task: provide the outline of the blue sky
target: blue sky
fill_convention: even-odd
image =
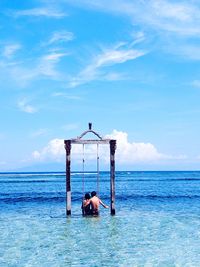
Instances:
[[[200,169],[200,125],[199,121],[200,109],[199,101],[200,95],[200,1],[132,0],[84,0],[37,0],[31,1],[11,0],[1,0],[0,5],[0,89],[1,93],[0,104],[1,109],[0,116],[0,171],[24,170],[28,168],[32,170],[45,169],[43,170],[63,169],[65,161],[65,152],[63,146],[63,139],[69,139],[77,136],[87,129],[88,122],[93,122],[94,129],[102,135],[117,139],[116,163],[119,170],[193,170]],[[100,153],[102,158],[102,168],[108,168],[108,155],[102,149]],[[75,151],[74,161],[78,164],[82,150],[79,146]],[[86,153],[95,155],[95,148],[88,146]],[[88,162],[94,160],[88,156]]]

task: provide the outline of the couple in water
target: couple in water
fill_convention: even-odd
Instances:
[[[99,207],[100,203],[104,208],[108,208],[110,207],[106,205],[96,196],[96,192],[94,191],[92,192],[91,193],[91,197],[89,193],[87,193],[86,192],[85,197],[82,203],[82,213],[83,215],[87,215],[98,216],[99,214]]]

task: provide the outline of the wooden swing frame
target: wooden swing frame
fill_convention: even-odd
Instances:
[[[116,140],[112,139],[103,139],[99,134],[92,130],[92,123],[89,123],[89,129],[81,134],[80,136],[74,139],[72,139],[64,140],[65,147],[66,153],[66,215],[69,216],[71,215],[71,145],[74,144],[106,144],[110,145],[110,213],[111,215],[115,215],[115,156],[116,144]],[[98,137],[98,139],[88,139],[90,140],[81,139],[88,133],[92,133]]]

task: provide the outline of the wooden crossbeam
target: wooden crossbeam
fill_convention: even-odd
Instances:
[[[95,140],[91,140],[75,139],[71,139],[71,144],[108,144],[110,143],[110,139]],[[65,141],[67,141],[66,139]]]

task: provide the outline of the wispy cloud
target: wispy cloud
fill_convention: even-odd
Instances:
[[[103,66],[107,66],[117,64],[123,63],[129,60],[132,60],[141,56],[145,54],[145,52],[131,49],[129,50],[113,50],[107,51],[104,53],[96,57],[98,58],[95,59],[94,66],[95,68],[99,68]]]
[[[57,64],[61,59],[62,58],[68,55],[67,53],[50,53],[52,54],[48,54],[41,57],[38,65],[35,69],[35,75],[37,76],[42,75],[47,76],[53,78],[58,78],[60,74],[59,73],[55,68]]]
[[[132,36],[133,40],[131,44],[131,46],[133,46],[142,42],[145,41],[146,37],[145,38],[145,33],[142,31],[137,31],[139,32],[134,32],[130,35]]]
[[[3,58],[0,61],[0,70],[2,78],[6,77],[10,82],[14,82],[16,86],[23,88],[27,86],[31,83],[43,79],[48,79],[56,81],[67,81],[69,74],[64,73],[59,66],[60,61],[65,57],[69,55],[69,53],[58,51],[53,51],[45,54],[41,54],[32,58],[27,58],[24,56],[23,60],[19,61],[13,61],[13,57],[9,58]]]
[[[200,2],[196,0],[192,1],[154,0],[112,0],[108,1],[104,0],[93,0],[95,1],[88,0],[84,1],[78,0],[68,0],[73,5],[77,5],[86,8],[100,11],[117,15],[125,16],[133,24],[133,32],[136,24],[139,31],[147,33],[147,37],[142,35],[138,37],[138,42],[144,38],[147,38],[148,46],[151,50],[155,49],[170,54],[181,57],[188,60],[200,60],[199,44],[200,36]],[[132,43],[136,42],[137,44],[137,38]],[[198,40],[198,44],[194,42]]]
[[[195,2],[178,2],[162,0],[158,0],[156,1],[151,1],[151,4],[149,6],[150,14],[149,18],[147,15],[147,22],[151,23],[152,27],[157,27],[162,30],[174,33],[185,36],[193,36],[200,33],[199,25],[200,25],[199,15],[200,10],[198,5],[195,5]]]
[[[22,86],[28,85],[27,84],[27,83],[32,81],[33,80],[39,79],[45,77],[49,77],[47,78],[57,80],[61,79],[61,73],[57,70],[57,66],[61,59],[66,56],[68,55],[68,53],[54,52],[52,53],[46,54],[41,56],[37,58],[32,62],[32,66],[28,65],[25,65],[25,63],[15,65],[8,68],[9,67],[8,65],[7,69],[13,78],[15,80]]]
[[[56,62],[60,61],[58,60],[64,56],[69,55],[66,53],[50,53],[52,54],[48,54],[42,57],[41,60],[42,61],[47,61],[52,62],[52,61]]]
[[[144,0],[140,1],[136,0],[112,0],[108,1],[104,0],[93,0],[95,1],[88,0],[84,1],[84,3],[80,0],[73,0],[69,1],[73,4],[90,8],[101,10],[101,11],[115,13],[125,15],[129,17],[133,23],[139,23],[147,28],[151,28],[155,30],[161,30],[170,32],[182,35],[195,35],[200,33],[200,19],[199,17],[200,9],[199,5],[197,1],[182,1],[156,0]]]
[[[80,100],[83,98],[79,97],[81,96],[71,95],[61,92],[54,92],[52,95],[52,97],[60,97],[65,98],[71,100]]]
[[[21,45],[19,44],[9,44],[4,47],[2,55],[7,58],[9,59],[13,56],[14,56],[15,53],[20,49],[21,49]]]
[[[48,45],[52,44],[57,43],[72,41],[74,38],[74,34],[72,32],[66,31],[61,31],[57,32],[54,32],[52,36],[47,43]]]
[[[24,99],[19,100],[17,104],[18,108],[22,111],[27,113],[31,113],[32,114],[37,112],[38,110],[36,108],[29,104],[28,100],[26,98],[22,98]]]
[[[13,13],[15,17],[26,16],[46,17],[56,18],[58,19],[61,18],[65,16],[67,16],[67,14],[61,11],[54,8],[42,7],[39,8],[35,8],[22,10],[18,10]]]
[[[133,60],[140,57],[145,55],[147,53],[146,51],[129,48],[125,48],[126,44],[122,43],[120,43],[111,49],[105,49],[100,53],[93,57],[90,64],[85,67],[78,75],[71,80],[70,85],[71,87],[75,87],[81,84],[85,83],[101,78],[106,79],[107,76],[109,81],[110,77],[111,79],[111,75],[109,78],[108,72],[100,72],[104,67],[108,67],[112,66],[116,64],[121,64],[131,60]],[[118,76],[115,72],[115,78],[119,78],[121,76]]]

